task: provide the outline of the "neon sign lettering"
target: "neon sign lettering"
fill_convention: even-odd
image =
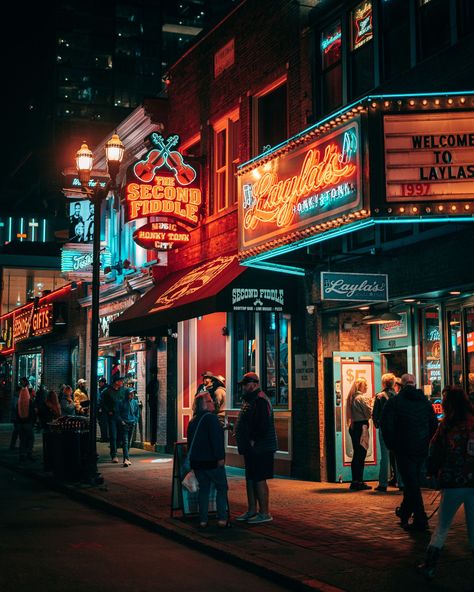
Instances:
[[[190,241],[190,233],[183,227],[175,223],[161,222],[153,222],[141,227],[134,232],[133,239],[138,245],[146,249],[153,249],[162,251],[166,251],[184,245]]]
[[[28,309],[17,314],[15,314],[13,324],[13,336],[14,342],[19,342],[26,339],[52,332],[53,328],[52,322],[53,316],[53,304],[51,303],[38,307],[32,306]]]
[[[276,174],[272,172],[264,173],[252,187],[244,187],[245,204],[250,204],[250,194],[252,198],[252,204],[244,215],[244,229],[254,229],[259,222],[275,222],[278,228],[291,225],[296,212],[302,210],[298,200],[303,197],[326,188],[337,185],[340,181],[351,177],[356,171],[356,165],[351,162],[352,155],[348,149],[342,151],[337,143],[330,143],[326,145],[323,156],[319,149],[309,149],[306,153],[299,173],[288,179],[280,180]],[[356,140],[346,142],[354,149],[357,145]],[[347,145],[344,139],[343,146]]]
[[[326,38],[322,40],[321,45],[321,49],[325,52],[323,53],[328,53],[332,48],[332,47],[337,41],[339,46],[340,45],[342,36],[342,33],[340,29],[333,34]]]
[[[165,140],[161,135],[154,133],[150,137],[154,147],[147,153],[143,159],[132,165],[127,175],[127,183],[125,187],[126,221],[130,221],[153,216],[162,216],[181,219],[191,225],[196,225],[199,218],[199,211],[202,204],[202,197],[201,190],[196,181],[197,171],[185,161],[181,153],[175,148],[179,142],[179,136],[173,135]]]
[[[363,3],[357,7],[353,14],[353,50],[357,49],[369,41],[373,38],[372,13],[372,3],[369,1]]]

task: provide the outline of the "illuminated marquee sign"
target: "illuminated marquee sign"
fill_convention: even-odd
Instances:
[[[13,335],[13,313],[8,316],[4,317],[3,322],[2,320],[1,335],[4,343],[0,344],[0,352],[4,354],[11,352],[14,348]]]
[[[242,174],[239,178],[240,248],[245,249],[267,242],[269,239],[283,237],[293,232],[362,208],[360,157],[360,140],[359,121],[356,120],[329,134],[319,138],[306,146],[289,153],[278,155],[272,160]]]
[[[92,272],[92,266],[93,254],[92,245],[78,245],[67,243],[61,252],[61,271],[75,276],[81,277],[84,275],[90,275]],[[101,269],[112,264],[111,252],[106,248],[102,248],[100,255]]]
[[[385,115],[384,122],[385,164],[386,198],[387,202],[411,202],[453,200],[474,200],[474,119],[471,112],[451,112],[449,113],[432,113],[397,115]]]
[[[32,306],[22,310],[14,314],[13,325],[13,339],[15,343],[34,337],[53,332],[53,304],[49,303],[38,307]]]
[[[149,223],[135,230],[133,234],[133,240],[140,246],[146,249],[152,249],[160,251],[165,251],[173,249],[188,243],[190,239],[190,234],[185,227],[176,223],[159,221]]]
[[[197,177],[197,171],[185,161],[184,157],[179,151],[174,149],[179,142],[179,135],[170,136],[167,140],[155,133],[150,136],[154,146],[144,157],[129,168],[125,190],[125,221],[128,222],[142,218],[161,216],[180,220],[191,226],[196,226],[198,222],[199,212],[202,202],[202,196]]]

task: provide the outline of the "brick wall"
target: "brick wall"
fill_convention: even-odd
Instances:
[[[69,383],[71,379],[70,357],[71,353],[70,346],[67,344],[49,344],[44,347],[44,355],[43,359],[44,367],[44,381],[48,388],[58,391],[60,384]]]

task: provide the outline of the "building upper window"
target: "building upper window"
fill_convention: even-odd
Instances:
[[[254,116],[253,118],[254,154],[257,155],[271,147],[275,146],[288,138],[287,95],[287,87],[286,78],[275,83],[269,88],[254,96],[253,107]]]
[[[213,215],[235,204],[237,197],[237,184],[235,175],[239,157],[240,119],[238,109],[217,122],[213,126],[213,186],[212,197],[209,204],[209,214]]]
[[[419,0],[418,6],[419,36],[419,48],[421,60],[433,55],[450,44],[450,0]]]
[[[392,0],[394,1],[382,3],[382,13],[383,33],[382,37],[383,47],[383,52],[384,78],[388,79],[409,69],[410,65],[410,24],[409,3],[404,0]]]
[[[339,21],[321,32],[321,57],[322,79],[322,94],[321,98],[323,111],[328,112],[338,108],[342,103],[342,35],[341,22]]]
[[[374,84],[373,30],[372,1],[366,0],[355,7],[351,14],[351,61],[350,65],[351,71],[351,97],[355,98],[363,94],[372,88]]]

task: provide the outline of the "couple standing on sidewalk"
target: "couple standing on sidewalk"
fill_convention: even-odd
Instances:
[[[243,402],[234,430],[239,452],[244,456],[248,506],[248,510],[236,519],[240,521],[255,524],[270,523],[273,519],[269,512],[269,492],[267,480],[273,478],[273,457],[277,447],[277,443],[272,406],[268,398],[260,388],[259,377],[253,371],[245,374],[239,383],[243,390],[242,398]],[[196,396],[195,415],[188,426],[188,445],[192,451],[190,461],[191,467],[195,472],[199,485],[199,503],[200,527],[207,527],[210,486],[215,484],[218,525],[224,528],[228,523],[227,494],[228,487],[225,470],[224,430],[215,413],[214,403],[210,394],[204,391]]]

